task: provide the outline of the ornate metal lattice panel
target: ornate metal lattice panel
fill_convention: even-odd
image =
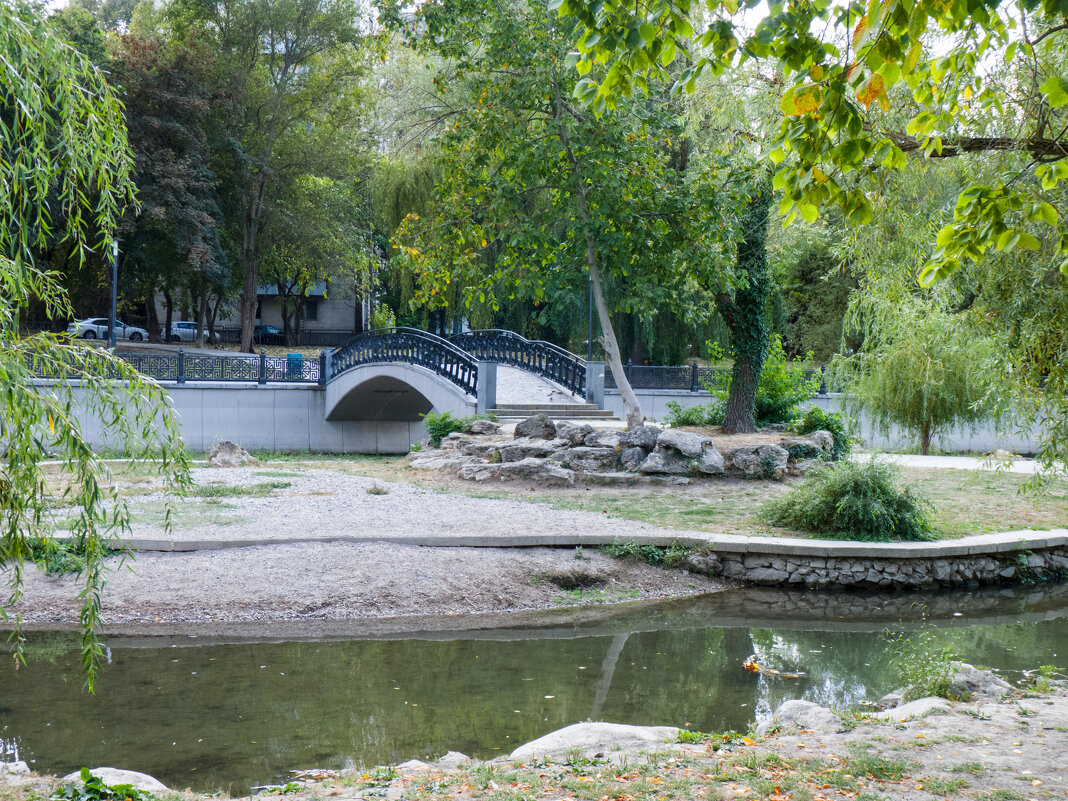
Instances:
[[[480,360],[513,366],[535,373],[559,384],[574,394],[584,395],[586,386],[586,362],[579,357],[551,343],[539,340],[531,341],[511,331],[495,329],[487,329],[460,333],[449,338],[450,342]]]
[[[330,355],[331,378],[362,364],[393,362],[400,362],[424,367],[446,378],[469,394],[477,395],[477,366],[472,356],[444,339],[420,330],[403,328],[391,328],[369,331],[355,337]]]
[[[145,353],[137,354],[120,354],[120,358],[127,362],[139,372],[154,379],[162,381],[178,381],[179,357],[175,354]]]

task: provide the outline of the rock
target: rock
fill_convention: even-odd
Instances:
[[[461,451],[462,455],[486,459],[497,459],[496,453],[500,446],[512,441],[490,440],[492,441],[473,441],[463,446]]]
[[[584,442],[585,445],[593,447],[600,447],[617,448],[622,444],[623,436],[620,431],[608,429],[597,429],[586,435]]]
[[[453,769],[459,767],[462,763],[467,763],[471,761],[470,757],[462,753],[453,751],[448,751],[445,755],[435,761],[436,766],[446,769]]]
[[[480,482],[496,478],[500,475],[501,464],[497,463],[472,463],[461,467],[458,474],[461,479]]]
[[[703,447],[701,453],[696,462],[696,468],[698,472],[711,475],[717,475],[725,473],[725,462],[723,457],[711,442],[707,442]]]
[[[937,709],[946,709],[950,708],[950,702],[943,698],[933,697],[926,697],[897,706],[875,714],[876,719],[889,720],[901,722],[914,718],[922,717]]]
[[[21,760],[7,763],[0,762],[0,775],[29,775],[30,769],[26,762]]]
[[[396,765],[396,770],[400,773],[406,773],[422,771],[430,768],[429,764],[417,759],[412,759]]]
[[[757,734],[763,735],[776,725],[783,726],[794,725],[802,729],[830,731],[836,731],[841,725],[841,719],[830,710],[817,704],[801,700],[791,700],[785,702],[776,709],[771,718],[757,727]]]
[[[760,585],[769,586],[781,584],[789,579],[790,575],[787,571],[770,567],[758,567],[748,571],[745,576],[746,580],[752,583]]]
[[[735,449],[730,456],[730,464],[732,469],[753,478],[766,478],[781,480],[785,474],[790,455],[784,448],[771,444],[752,447]]]
[[[824,430],[818,430],[809,434],[809,440],[821,451],[825,454],[831,454],[834,447],[834,440],[831,432]]]
[[[543,413],[539,413],[523,420],[516,424],[514,435],[515,439],[527,438],[536,439],[554,439],[556,428],[549,416]]]
[[[574,475],[573,471],[558,466],[549,462],[545,459],[527,458],[516,462],[504,463],[497,465],[499,469],[497,475],[502,481],[519,479],[528,480],[548,486],[574,486]]]
[[[706,554],[702,554],[698,553],[687,556],[682,563],[684,568],[692,572],[712,576],[718,575],[722,568],[719,557],[712,553]]]
[[[545,458],[558,451],[568,447],[568,440],[560,439],[523,438],[502,444],[497,448],[502,462],[515,462],[530,458]]]
[[[550,755],[562,755],[574,749],[602,752],[624,749],[650,749],[678,739],[678,728],[666,726],[637,726],[599,722],[575,723],[517,747],[509,756],[514,760],[525,760]]]
[[[622,443],[626,446],[641,448],[646,451],[651,451],[656,445],[661,432],[660,428],[653,426],[644,425],[626,431],[623,436]]]
[[[670,448],[687,457],[696,458],[700,456],[704,445],[711,442],[708,438],[688,432],[671,429],[662,432],[657,439],[657,449]]]
[[[690,460],[673,452],[665,451],[659,445],[644,459],[640,467],[640,472],[648,474],[674,474],[681,475],[690,473]]]
[[[153,777],[143,773],[108,767],[98,767],[90,770],[91,774],[99,779],[108,786],[123,785],[128,785],[155,795],[162,795],[170,792],[169,788]],[[65,785],[73,783],[81,787],[84,783],[80,771],[66,775],[59,780],[59,785]]]
[[[562,420],[555,424],[555,436],[569,441],[570,444],[574,446],[582,445],[587,435],[591,434],[595,430],[588,424],[580,424],[566,420]]]
[[[797,462],[817,458],[822,455],[823,451],[813,442],[810,439],[802,438],[783,441],[782,446],[788,451],[790,462]]]
[[[589,473],[584,476],[585,481],[588,485],[603,486],[633,486],[637,485],[643,481],[643,477],[639,474],[631,472],[619,472],[612,471],[608,472],[597,472]]]
[[[876,705],[884,709],[889,709],[899,706],[903,700],[905,692],[905,688],[901,688],[885,695],[876,702]]]
[[[1015,454],[1010,451],[1003,449],[996,449],[994,453],[994,459],[1001,461],[1013,461],[1017,458]]]
[[[640,472],[642,464],[645,460],[647,453],[639,446],[635,446],[624,449],[619,455],[620,462],[625,470],[634,473]]]
[[[550,457],[550,461],[571,469],[588,473],[612,471],[618,466],[619,456],[615,449],[611,447],[591,447],[581,446],[566,449],[555,453]]]
[[[491,435],[498,434],[501,429],[501,425],[493,421],[486,419],[476,419],[471,421],[467,429],[467,433],[475,435]]]
[[[686,476],[676,475],[649,475],[649,483],[670,486],[685,486],[692,483],[692,479]]]
[[[453,432],[442,438],[439,447],[443,450],[459,450],[466,445],[474,441],[470,435],[458,432]]]
[[[441,470],[458,470],[464,466],[478,461],[477,457],[456,454],[451,452],[447,454],[432,454],[411,460],[408,465],[414,469]]]
[[[981,670],[967,663],[953,662],[951,665],[952,671],[950,679],[949,695],[962,700],[998,700],[1003,696],[1013,692],[1012,686],[989,670]]]
[[[223,440],[213,447],[209,455],[208,464],[213,467],[237,467],[256,464],[257,460],[249,455],[249,453],[238,445],[228,440]]]

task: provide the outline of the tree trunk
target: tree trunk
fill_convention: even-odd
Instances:
[[[215,329],[218,311],[222,301],[222,295],[216,295],[214,302],[209,303],[207,322],[209,335],[208,337],[209,343],[218,343],[218,338]]]
[[[925,423],[922,428],[921,433],[921,454],[927,455],[929,452],[932,436],[932,429],[930,423]]]
[[[765,305],[769,280],[766,259],[766,241],[771,195],[771,185],[765,183],[755,189],[743,216],[741,238],[737,247],[736,272],[748,282],[736,291],[733,297],[722,293],[716,297],[717,306],[731,333],[734,362],[731,385],[725,410],[724,430],[727,434],[752,432],[756,429],[755,408],[758,385],[768,347],[768,329],[765,313]]]
[[[165,288],[163,291],[166,309],[164,331],[164,338],[167,342],[171,341],[172,331],[173,309],[173,300],[169,291]]]
[[[145,306],[146,308],[146,324],[149,342],[154,343],[160,342],[160,325],[156,308],[154,292],[150,292],[146,294]]]
[[[303,313],[305,304],[302,297],[297,299],[294,314],[293,334],[292,345],[299,347],[301,343],[301,320]]]
[[[619,347],[605,301],[599,268],[598,255],[592,229],[592,219],[586,194],[586,185],[579,171],[579,164],[570,146],[568,131],[565,122],[560,118],[563,102],[558,81],[554,78],[555,102],[554,113],[557,119],[557,134],[566,152],[571,169],[571,176],[576,185],[575,195],[579,206],[579,218],[582,223],[586,242],[586,260],[594,302],[602,332],[600,340],[623,404],[628,430],[644,425],[644,416],[639,402],[629,382],[621,360]]]
[[[244,283],[239,305],[240,315],[240,348],[242,352],[254,353],[253,340],[255,321],[255,317],[258,301],[258,280],[257,267],[254,255],[246,252],[243,259],[244,273]]]
[[[203,347],[204,343],[204,335],[206,327],[207,309],[207,289],[202,285],[199,290],[196,343],[198,347]]]

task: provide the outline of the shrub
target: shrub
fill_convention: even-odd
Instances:
[[[496,420],[495,415],[481,414],[463,418],[456,418],[449,412],[438,413],[433,411],[426,413],[423,417],[430,439],[431,447],[439,447],[442,439],[449,434],[466,431],[475,419],[485,419]]]
[[[818,392],[820,384],[820,374],[808,375],[807,362],[812,359],[810,354],[790,360],[784,350],[781,337],[776,334],[770,340],[768,351],[758,383],[754,415],[757,426],[790,421],[794,417],[798,406]],[[723,381],[715,383],[702,381],[702,386],[722,403],[726,402],[730,389],[731,377],[728,373]],[[715,361],[723,355],[720,349],[709,342],[711,358]]]
[[[898,633],[886,634],[890,664],[894,667],[905,690],[903,701],[909,701],[931,696],[945,697],[951,700],[968,700],[951,697],[952,661],[957,658],[952,648],[940,642],[937,636],[930,629],[925,618],[922,629],[912,634]]]
[[[836,461],[849,455],[851,448],[851,443],[847,432],[846,419],[840,412],[825,412],[821,407],[811,406],[793,424],[793,430],[800,434],[809,434],[819,430],[826,430],[832,434],[833,440],[832,459]]]
[[[765,505],[762,511],[764,518],[771,524],[807,531],[831,538],[870,541],[919,541],[933,538],[928,517],[930,503],[909,488],[901,489],[898,485],[899,470],[895,465],[874,460],[864,465],[846,461],[814,468],[800,484],[784,496]]]
[[[687,426],[715,426],[722,425],[724,418],[724,405],[720,402],[705,403],[683,408],[677,401],[669,401],[666,405],[668,412],[667,421],[672,427]]]

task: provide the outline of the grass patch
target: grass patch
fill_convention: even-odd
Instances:
[[[842,760],[842,767],[845,772],[857,776],[862,776],[881,781],[898,781],[909,773],[909,763],[904,760],[895,760],[867,754],[856,754]]]
[[[248,485],[231,485],[220,483],[197,485],[190,489],[188,495],[192,497],[215,499],[233,497],[254,497],[259,498],[271,496],[275,491],[288,488],[292,486],[291,482],[283,481],[271,481]]]
[[[968,782],[962,778],[957,777],[949,778],[931,776],[921,780],[925,790],[933,795],[940,796],[947,796],[955,794],[968,787]]]

